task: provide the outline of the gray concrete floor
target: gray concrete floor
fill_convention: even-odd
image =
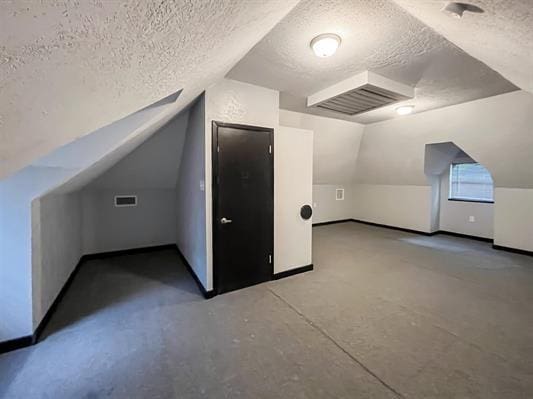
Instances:
[[[314,227],[314,271],[204,300],[200,297],[194,283],[172,250],[93,261],[84,264],[38,345],[0,356],[0,398],[283,398],[529,398],[533,397],[533,258],[492,250],[489,244],[446,236],[426,237],[352,223]]]

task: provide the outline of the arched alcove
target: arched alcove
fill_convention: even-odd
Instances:
[[[431,210],[431,231],[445,231],[485,238],[492,239],[494,235],[494,211],[493,200],[494,186],[492,176],[489,171],[461,148],[453,142],[427,144],[425,150],[424,171],[431,186],[432,205]],[[454,187],[459,187],[457,177],[460,171],[462,179],[472,178],[476,180],[469,184],[474,189],[487,189],[486,185],[490,185],[491,195],[483,196],[468,195],[462,196],[452,189],[451,173],[456,175],[453,180]],[[482,185],[483,177],[488,184]],[[462,188],[469,183],[463,183]]]

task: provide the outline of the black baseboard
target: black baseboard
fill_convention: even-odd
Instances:
[[[494,244],[493,243],[492,248],[496,250],[500,250],[518,254],[529,256],[533,256],[533,251],[524,250],[520,249],[503,246],[502,246]]]
[[[402,228],[394,226],[386,225],[370,222],[353,219],[350,220],[354,222],[365,224],[373,226],[386,228],[396,230],[417,234],[428,236],[432,236],[441,234],[480,241],[489,243],[493,243],[495,241],[493,239],[482,237],[452,232],[446,231],[441,230],[433,232],[425,232],[409,229]],[[533,251],[524,250],[520,249],[493,244],[492,247],[493,249],[505,251],[524,255],[529,256],[533,256]]]
[[[354,222],[368,225],[378,227],[386,228],[399,231],[410,233],[423,235],[428,236],[432,236],[438,233],[436,232],[427,232],[416,230],[405,228],[389,225],[382,224],[355,219],[351,219],[352,222]]]
[[[174,245],[174,248],[177,252],[186,268],[193,278],[205,299],[209,299],[215,296],[216,294],[214,290],[206,290],[202,283],[189,263],[180,250],[177,245]]]
[[[326,221],[328,222],[313,223],[312,226],[315,227],[327,225],[342,223],[349,222],[353,220],[351,219],[340,219],[342,220]]]
[[[26,336],[9,340],[0,342],[0,354],[12,351],[26,347],[31,345],[35,343],[33,335]]]
[[[494,240],[490,238],[475,236],[459,233],[447,231],[440,230],[436,232],[436,234],[440,234],[452,236],[461,238],[465,238],[484,242],[492,243]]]
[[[276,280],[302,273],[313,270],[313,264],[303,266],[278,273],[273,274],[273,280]]]
[[[7,341],[0,342],[0,353],[4,353],[36,344],[39,340],[45,328],[71,284],[79,270],[81,265],[85,259],[85,256],[82,256],[73,270],[65,283],[35,330],[32,335],[27,336]]]
[[[117,256],[130,255],[150,252],[163,250],[168,249],[173,249],[177,248],[175,244],[163,244],[165,245],[160,245],[144,247],[121,250],[112,251],[90,254],[84,255],[83,258],[85,260],[99,259],[113,257]]]
[[[74,269],[71,273],[50,307],[36,329],[33,334],[33,343],[37,343],[41,335],[53,314],[56,310],[59,304],[62,300],[65,294],[71,285],[81,266],[86,259],[83,255],[78,262]]]
[[[30,346],[38,342],[44,330],[72,283],[82,264],[88,260],[100,259],[118,256],[144,253],[169,249],[177,250],[186,267],[193,277],[199,288],[202,294],[206,298],[210,298],[215,295],[214,291],[206,291],[200,282],[198,278],[192,269],[175,244],[162,245],[138,248],[83,255],[71,273],[50,307],[32,335],[22,337],[0,342],[0,354]]]
[[[131,255],[150,252],[171,249],[177,251],[183,263],[195,281],[202,295],[207,299],[211,298],[216,295],[213,290],[207,291],[203,286],[198,277],[176,244],[165,244],[163,245],[135,248],[113,251],[84,255],[84,259],[88,260],[95,259],[99,259],[127,255]]]

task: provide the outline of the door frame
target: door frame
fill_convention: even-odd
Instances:
[[[218,195],[218,128],[230,128],[247,130],[265,132],[269,133],[270,139],[270,143],[272,151],[270,160],[272,173],[271,176],[271,183],[272,191],[271,195],[272,201],[272,235],[271,240],[272,256],[270,278],[273,279],[274,275],[274,264],[275,260],[274,253],[274,234],[275,230],[274,221],[275,210],[274,195],[275,190],[274,186],[275,182],[274,175],[275,171],[274,164],[275,149],[274,148],[274,129],[272,128],[250,125],[239,124],[222,122],[214,120],[212,122],[212,146],[211,150],[212,154],[212,172],[211,179],[212,201],[212,255],[213,289],[216,295],[219,293],[219,280],[218,282],[219,268],[217,259],[218,245],[218,214],[217,216]]]

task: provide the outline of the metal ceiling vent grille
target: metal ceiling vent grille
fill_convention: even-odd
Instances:
[[[368,71],[366,71],[351,78],[347,79],[307,97],[307,103],[308,107],[316,107],[349,115],[355,115],[359,114],[405,100],[410,99],[414,97],[414,88],[389,79]]]

